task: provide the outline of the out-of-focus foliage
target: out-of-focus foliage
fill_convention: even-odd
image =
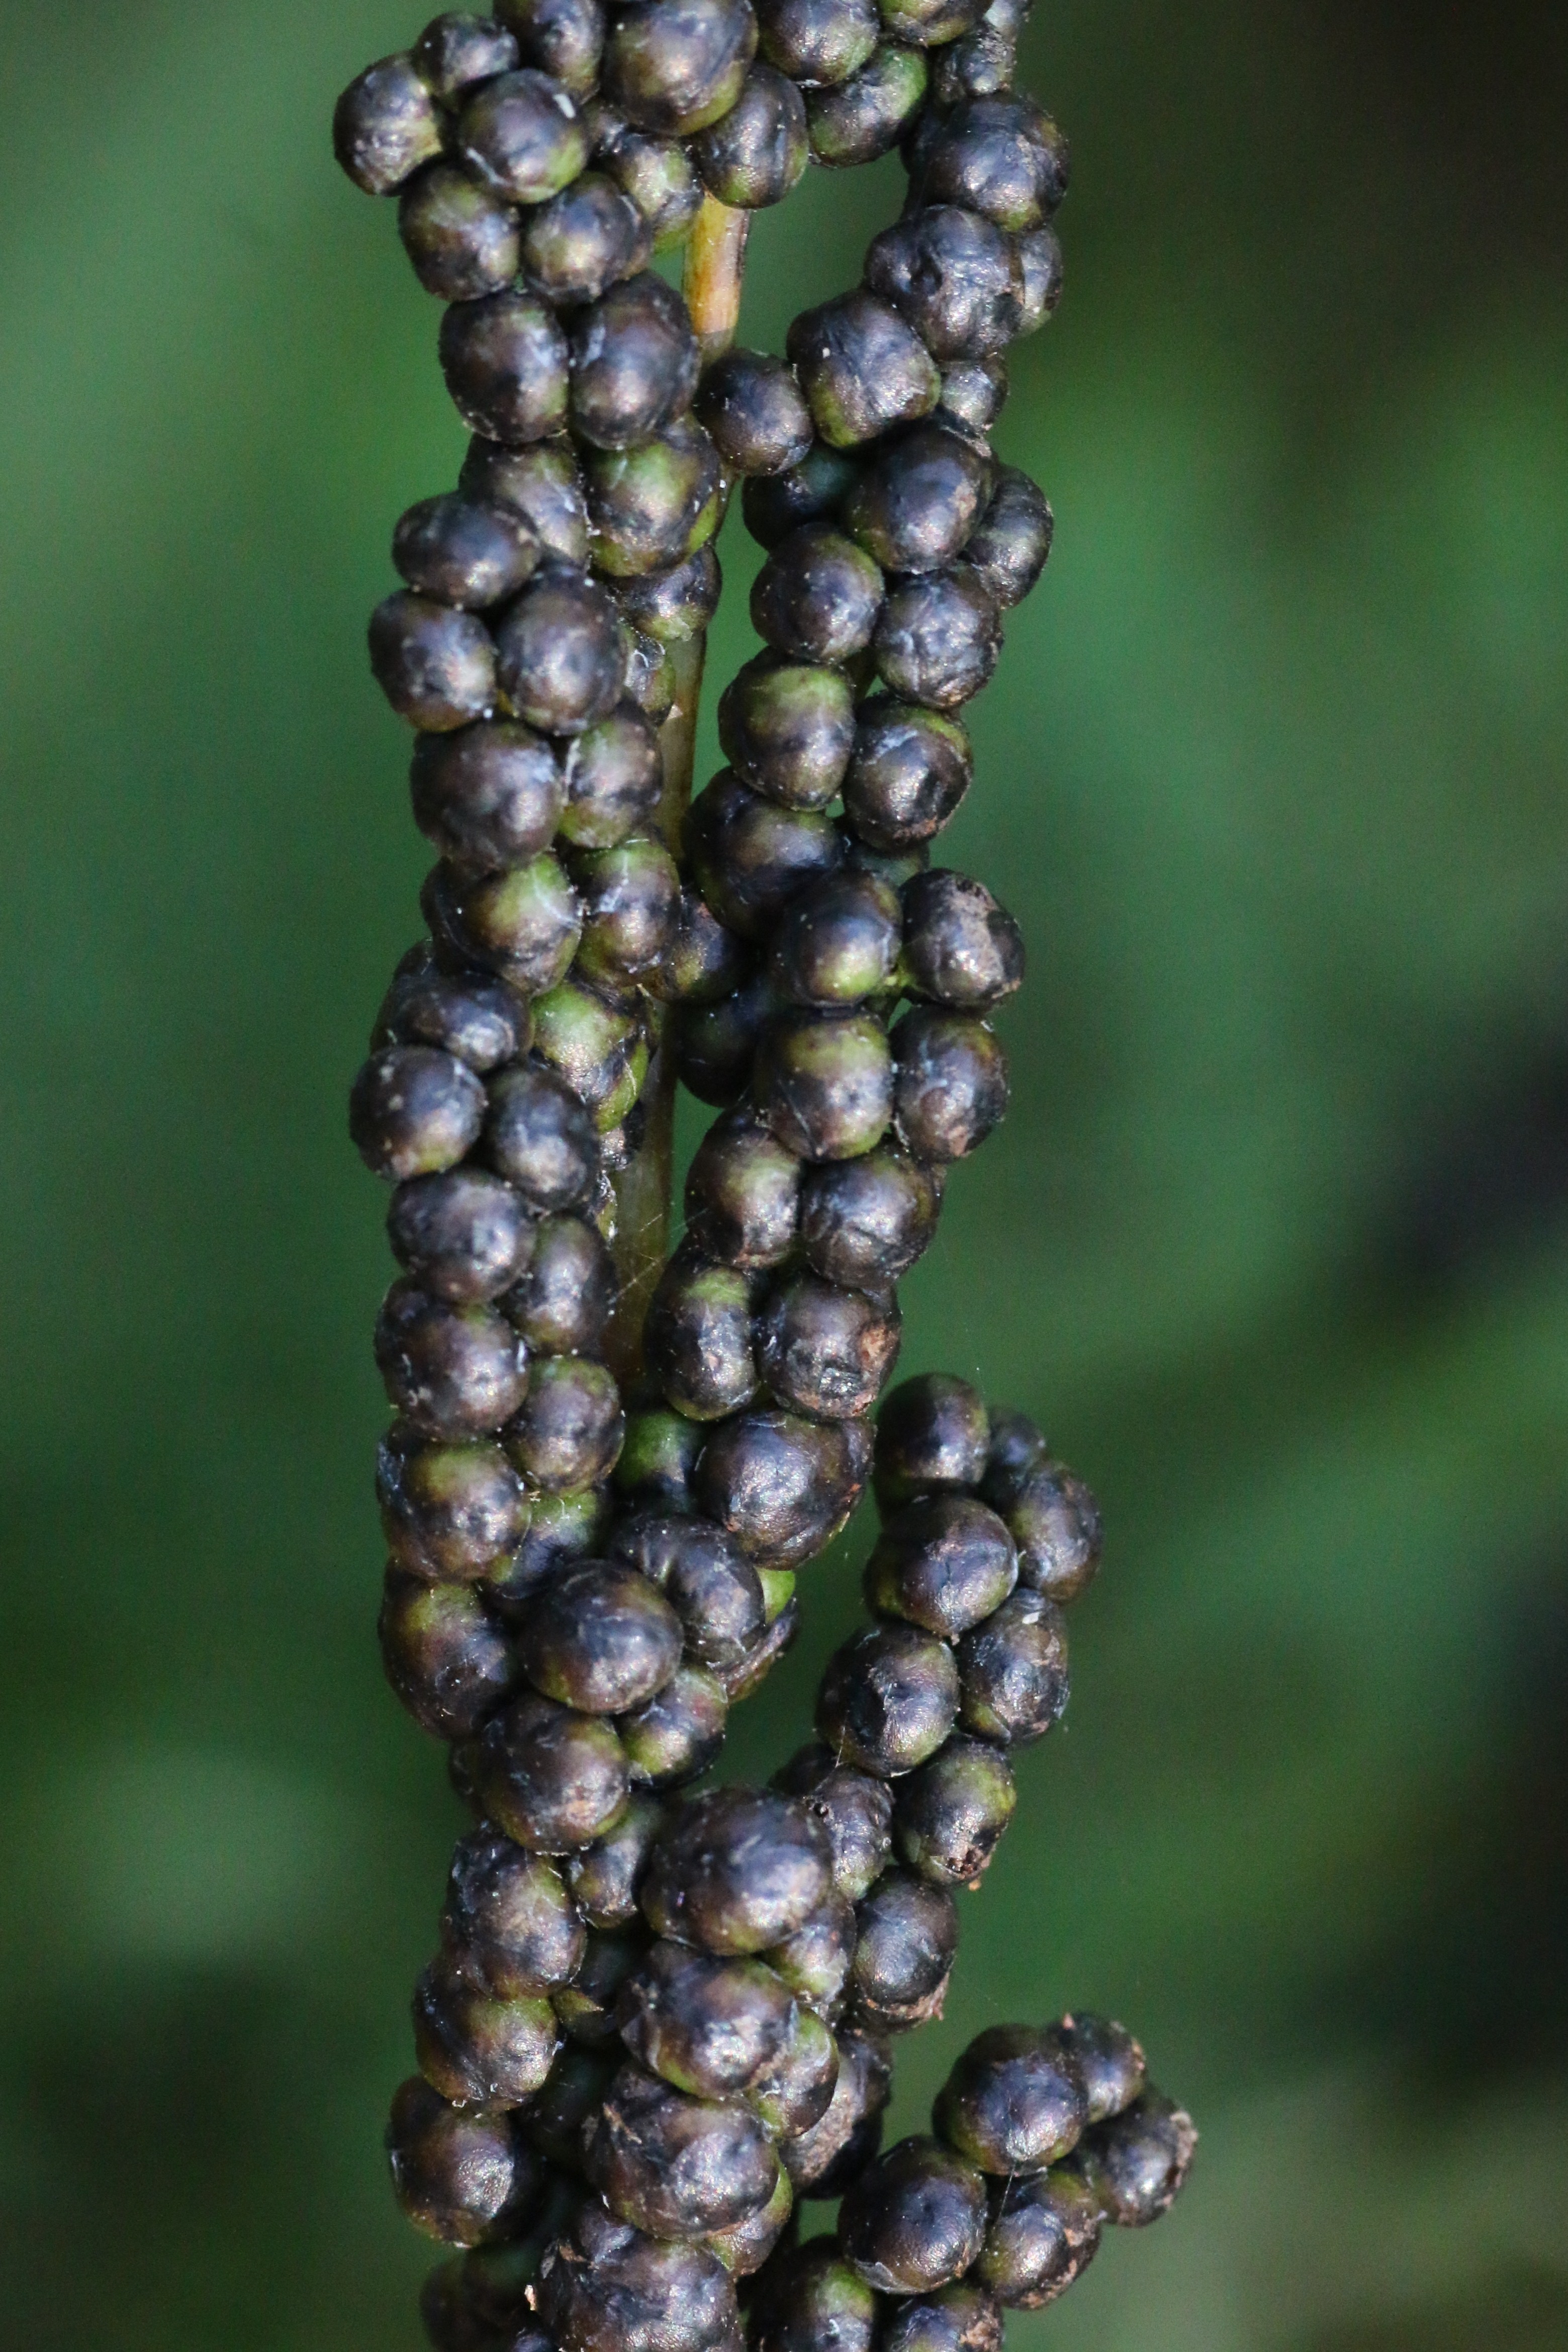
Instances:
[[[1019,359],[1003,441],[1057,502],[1058,551],[977,715],[982,779],[951,840],[1022,919],[1033,973],[1007,1023],[1017,1101],[1003,1136],[955,1181],[939,1247],[909,1286],[905,1369],[948,1366],[1036,1412],[1107,1506],[1108,1566],[1074,1622],[1077,1689],[1068,1726],[1024,1762],[1019,1824],[975,1898],[947,2022],[905,2045],[900,2114],[910,2119],[979,2022],[1087,2001],[1125,2013],[1205,2127],[1190,2196],[1153,2236],[1112,2243],[1074,2296],[1015,2336],[1091,2352],[1544,2352],[1568,2336],[1568,33],[1545,0],[1487,9],[1040,0],[1030,73],[1075,135],[1066,307]],[[402,739],[365,675],[361,635],[398,510],[452,480],[461,446],[392,219],[338,178],[324,131],[341,82],[417,28],[392,0],[4,4],[6,138],[0,147],[0,691],[4,700],[5,1545],[0,1947],[0,2334],[35,2352],[388,2352],[415,2344],[420,2250],[392,2210],[376,2144],[456,1816],[439,1766],[381,1688],[371,1629],[380,1567],[366,1466],[381,1410],[366,1337],[382,1273],[379,1199],[343,1139],[343,1094],[387,970],[417,927]],[[776,346],[789,312],[841,283],[897,196],[885,168],[808,183],[758,230],[745,332]],[[733,1769],[762,1773],[798,1738],[815,1669],[854,1611],[858,1536],[810,1576],[801,1649],[739,1719]],[[747,643],[733,612],[714,653],[723,675]]]

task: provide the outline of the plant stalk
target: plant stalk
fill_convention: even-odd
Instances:
[[[627,1163],[615,1178],[616,1222],[612,1246],[618,1295],[606,1339],[606,1359],[625,1396],[630,1396],[643,1370],[643,1329],[648,1302],[668,1255],[674,1179],[674,1139],[676,1080],[668,1009],[649,1001],[650,1061],[640,1101],[640,1134]],[[685,253],[683,289],[706,365],[730,347],[737,328],[750,215],[706,196],[693,226]],[[664,787],[655,824],[664,843],[677,858],[693,788],[696,732],[706,649],[706,633],[669,647],[675,676],[674,702],[660,733]]]

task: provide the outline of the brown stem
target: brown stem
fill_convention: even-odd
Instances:
[[[685,261],[684,293],[706,365],[732,344],[738,322],[745,257],[751,216],[748,211],[727,207],[710,194],[705,196],[690,233]]]

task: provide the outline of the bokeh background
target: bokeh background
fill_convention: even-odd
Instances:
[[[983,2021],[1105,2005],[1134,2021],[1204,2129],[1192,2188],[1157,2231],[1113,2242],[1065,2303],[1015,2329],[1022,2352],[1541,2352],[1568,2343],[1568,20],[1549,0],[1040,0],[1028,76],[1076,142],[1068,299],[1019,355],[1001,446],[1044,481],[1059,517],[1057,552],[976,712],[981,779],[951,836],[951,861],[988,877],[1022,919],[1031,984],[1007,1017],[1017,1104],[910,1284],[904,1370],[952,1369],[1034,1412],[1102,1494],[1112,1534],[1101,1584],[1076,1615],[1069,1725],[1029,1754],[1019,1827],[969,1902],[949,2018],[904,2046],[901,2118]],[[367,1467],[381,1410],[367,1330],[385,1276],[377,1192],[342,1134],[346,1082],[391,962],[416,931],[402,735],[364,668],[395,514],[449,484],[462,448],[390,211],[356,195],[330,162],[326,131],[338,88],[420,21],[394,0],[2,0],[0,147],[0,754],[5,770],[0,2339],[33,2352],[413,2352],[424,2256],[386,2193],[378,2150],[455,1822],[439,1759],[383,1691],[372,1636],[380,1564]],[[745,333],[777,349],[787,319],[852,278],[894,170],[812,176],[756,239]],[[734,1768],[760,1775],[800,1737],[809,1690],[853,1611],[861,1532],[813,1571],[798,1654],[740,1716]],[[727,676],[747,648],[732,611],[715,659]]]

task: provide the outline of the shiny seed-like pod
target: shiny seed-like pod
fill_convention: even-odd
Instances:
[[[719,699],[719,742],[735,771],[750,788],[789,809],[824,809],[838,793],[854,745],[856,728],[852,688],[841,671],[817,664],[798,663],[784,656],[767,653],[746,664]]]
[[[609,1830],[589,1848],[571,1856],[566,1865],[566,1879],[577,1913],[591,1927],[605,1931],[627,1927],[639,1917],[636,1892],[651,1845],[664,1826],[666,1812],[661,1801],[644,1791],[634,1790],[622,1814]]]
[[[781,995],[793,1003],[830,1010],[852,1007],[883,993],[891,983],[901,950],[903,913],[898,896],[884,881],[851,870],[808,886],[789,904],[774,934],[769,959],[770,974]]]
[[[816,811],[782,808],[745,786],[730,771],[723,771],[694,802],[685,823],[685,845],[697,883],[714,915],[744,940],[758,940],[768,934],[786,903],[808,883],[836,869],[843,861],[844,845],[826,816]]]
[[[1005,467],[998,472],[996,487],[985,513],[964,551],[964,561],[999,608],[1016,605],[1034,588],[1049,557],[1054,529],[1051,509],[1036,484],[1019,469]]]
[[[601,572],[617,580],[661,572],[688,558],[716,527],[721,478],[717,457],[706,434],[694,419],[682,416],[632,448],[593,451],[585,465],[593,562]]]
[[[655,1932],[724,1956],[758,1954],[795,1931],[821,1906],[831,1883],[828,1841],[821,1824],[805,1808],[773,1791],[728,1788],[696,1799],[678,1815],[653,1852],[642,1895],[643,1911]]]
[[[757,7],[761,54],[782,73],[806,89],[844,82],[870,58],[882,38],[882,19],[871,0],[760,0]]]
[[[742,490],[742,514],[748,534],[769,551],[797,529],[808,523],[831,520],[859,474],[861,461],[854,453],[831,447],[817,439],[801,460],[779,476],[747,479]]]
[[[961,553],[986,508],[991,483],[991,466],[965,437],[933,421],[917,425],[886,445],[860,476],[841,508],[844,529],[886,572],[918,573],[935,571]]]
[[[403,590],[385,599],[372,614],[369,633],[371,667],[394,712],[417,728],[434,732],[448,732],[488,713],[497,697],[497,649],[489,633],[477,617]]]
[[[829,2023],[841,2012],[857,1937],[852,1901],[836,1889],[794,1935],[771,1948],[765,1957],[804,2008]]]
[[[886,597],[877,621],[873,647],[878,676],[894,696],[942,711],[954,709],[980,691],[996,669],[1000,640],[997,610],[978,574],[960,565],[950,570],[930,572],[900,582]]]
[[[794,1245],[803,1173],[802,1161],[781,1144],[750,1110],[743,1108],[727,1113],[711,1127],[695,1154],[685,1181],[685,1203],[688,1234],[706,1255],[747,1273],[780,1264]]]
[[[727,1722],[728,1701],[724,1684],[706,1666],[690,1658],[683,1659],[664,1686],[639,1708],[616,1717],[617,1730],[628,1758],[633,1783],[657,1790],[673,1790],[701,1776],[714,1763],[722,1748]]]
[[[936,404],[940,391],[940,373],[920,339],[891,306],[862,289],[800,314],[789,329],[786,343],[820,436],[834,446],[849,447],[868,442],[897,425],[919,419]]]
[[[482,2115],[454,2107],[418,2075],[404,2083],[393,2097],[386,2144],[395,2195],[406,2217],[424,2234],[461,2247],[479,2244],[513,2228],[538,2193],[538,2163],[520,2142],[510,2116]]]
[[[453,304],[444,314],[439,338],[439,356],[448,392],[469,430],[495,442],[519,448],[558,434],[567,420],[568,352],[565,336],[548,308],[520,289],[510,289],[481,299]]]
[[[795,2010],[790,2033],[780,2055],[749,2084],[743,2096],[772,2141],[785,2143],[820,2122],[831,2104],[840,2065],[837,2041],[821,2018],[802,2002]]]
[[[415,1281],[407,1278],[394,1284],[385,1297],[375,1330],[375,1356],[389,1398],[415,1428],[438,1437],[463,1438],[492,1433],[521,1405],[528,1386],[527,1350],[518,1336],[491,1307],[457,1307],[423,1290]]]
[[[674,1610],[643,1576],[606,1563],[586,1563],[569,1571],[542,1592],[517,1637],[517,1654],[531,1683],[547,1696],[590,1714],[619,1714],[641,1705],[667,1683],[681,1657],[682,1628]]]
[[[1019,927],[982,885],[960,875],[937,870],[915,877],[904,889],[904,959],[910,984],[919,995],[959,1009],[984,1010],[1015,992],[1024,979],[1025,951]]]
[[[924,52],[917,47],[884,41],[853,74],[830,87],[807,91],[808,125],[812,152],[818,163],[841,167],[870,162],[892,151],[917,114],[929,85],[929,70]]]
[[[991,1742],[955,1737],[928,1762],[899,1783],[895,1795],[893,1842],[901,1860],[918,1874],[937,1884],[974,1885],[988,1867],[1018,1805],[1016,1781],[1007,1759]]]
[[[863,1489],[870,1449],[863,1428],[854,1422],[816,1423],[781,1410],[752,1411],[717,1426],[699,1459],[695,1484],[700,1507],[734,1536],[743,1552],[761,1568],[792,1568],[820,1552],[848,1517]]]
[[[1008,1066],[1001,1047],[986,1024],[975,1016],[918,1006],[904,1015],[892,1033],[891,1045],[894,1064],[894,1116],[900,1137],[918,1159],[940,1163],[963,1158],[981,1145],[1005,1115],[1009,1097]]]
[[[894,1102],[894,1077],[888,1035],[881,1022],[870,1013],[789,1011],[769,1022],[759,1048],[754,1081],[758,1109],[784,1146],[809,1160],[848,1160],[874,1148],[886,1133]]]
[[[663,784],[657,731],[643,712],[624,701],[573,738],[567,748],[563,766],[565,804],[558,823],[564,840],[584,849],[611,849],[647,825],[658,808]]]
[[[395,1046],[372,1055],[359,1073],[350,1096],[349,1134],[371,1172],[398,1182],[450,1169],[465,1157],[477,1137],[485,1119],[486,1090],[474,1072],[450,1054],[422,1045]]]
[[[584,100],[591,96],[596,85],[605,35],[604,11],[600,0],[500,0],[496,12],[517,40],[523,62],[555,79],[574,99]]]
[[[646,1513],[623,1521],[612,1540],[612,1557],[634,1569],[658,1588],[680,1618],[690,1654],[719,1673],[739,1665],[766,1627],[767,1611],[758,1574],[723,1531],[702,1517]]]
[[[463,494],[515,509],[529,523],[544,551],[567,566],[582,567],[588,560],[586,511],[579,470],[570,445],[554,442],[512,448],[479,435],[471,443],[458,478]]]
[[[507,720],[467,726],[454,733],[422,735],[415,747],[410,776],[415,822],[445,859],[465,873],[477,874],[525,865],[549,845],[565,803],[565,783],[551,745],[528,728]]]
[[[444,135],[441,115],[413,58],[404,52],[376,62],[357,77],[338,100],[333,121],[333,148],[340,165],[361,190],[372,195],[390,195],[442,152]]]
[[[871,2030],[884,2033],[905,2030],[939,2016],[958,1940],[957,1910],[951,1890],[894,1867],[884,1873],[856,1909],[860,1931],[852,1973],[854,2009]]]
[[[952,1730],[958,1702],[957,1669],[951,1651],[943,1642],[909,1625],[883,1625],[862,1628],[833,1654],[824,1671],[817,1706],[816,1728],[837,1754],[870,1772],[890,1779],[913,1770],[937,1752]]]
[[[977,2259],[984,2243],[987,2212],[984,2179],[972,2166],[934,2139],[916,2137],[904,2140],[881,2157],[848,2191],[840,2211],[839,2234],[847,2262],[867,2284],[884,2293],[922,2294],[961,2276]]]
[[[639,0],[618,12],[610,37],[604,63],[604,87],[611,102],[641,130],[687,137],[720,119],[737,101],[757,45],[756,20],[743,0]]]
[[[792,1992],[774,1970],[758,1960],[721,1959],[674,1942],[660,1940],[628,1984],[622,2004],[621,2032],[627,2047],[641,2064],[680,2090],[698,2098],[721,2099],[742,2090],[785,2049],[795,2011]]]
[[[1041,2170],[1072,2152],[1087,2124],[1087,2098],[1082,2076],[1070,2046],[1058,2029],[1007,2025],[989,2028],[975,2038],[956,2062],[936,2100],[933,2122],[945,2139],[984,2172],[1001,2178]]]
[[[569,1087],[551,1071],[518,1064],[497,1074],[489,1087],[489,1111],[485,1129],[484,1151],[486,1160],[540,1214],[573,1208],[587,1195],[599,1165],[598,1142],[590,1115]]]
[[[925,1374],[904,1382],[889,1395],[879,1416],[876,1433],[874,1483],[879,1506],[886,1517],[923,1495],[978,1488],[988,1465],[991,1423],[983,1397],[973,1385],[949,1374]]]
[[[538,561],[538,541],[524,519],[515,510],[470,499],[457,493],[423,500],[404,512],[394,531],[392,552],[394,565],[411,589],[453,607],[477,611],[503,601],[519,591]]]
[[[517,1689],[520,1675],[510,1643],[476,1591],[469,1584],[431,1580],[393,1564],[387,1570],[378,1629],[383,1667],[390,1687],[417,1725],[432,1737],[454,1742],[472,1738],[490,1713]]]
[[[717,1420],[746,1406],[758,1383],[752,1333],[752,1283],[746,1274],[727,1265],[711,1264],[687,1246],[677,1252],[664,1268],[649,1304],[644,1338],[647,1366],[667,1401],[697,1421]]]
[[[828,1745],[815,1741],[803,1749],[775,1777],[777,1785],[806,1804],[824,1823],[831,1847],[833,1882],[836,1893],[858,1904],[883,1871],[891,1856],[892,1793],[885,1780],[841,1763]]]
[[[665,251],[683,242],[701,205],[703,190],[685,145],[678,142],[622,129],[600,150],[598,161],[637,207],[648,226],[655,252]]]
[[[813,1418],[831,1421],[868,1412],[895,1364],[901,1339],[901,1319],[894,1299],[874,1300],[862,1292],[843,1289],[810,1273],[798,1275],[771,1293],[758,1318],[756,1360],[762,1379],[779,1403]]]
[[[868,2034],[845,2031],[835,2037],[840,2063],[830,2104],[815,2125],[781,2141],[779,2152],[800,2197],[836,2198],[875,2155],[881,2140],[883,2115],[891,2092],[891,2066],[884,2046]]]
[[[531,725],[551,734],[576,735],[607,716],[620,699],[622,667],[615,607],[606,592],[593,582],[554,573],[531,583],[500,617],[497,634],[498,675],[517,714]]]
[[[378,1449],[377,1495],[389,1547],[398,1563],[430,1578],[477,1580],[519,1540],[528,1525],[528,1510],[520,1485],[500,1448],[489,1443],[440,1444],[397,1425]]]
[[[481,971],[450,972],[439,968],[428,945],[422,943],[402,958],[379,1013],[371,1042],[373,1054],[398,1043],[439,1047],[476,1072],[486,1073],[526,1051],[530,1034],[528,1003],[491,975]]]
[[[655,2237],[686,2241],[736,2224],[768,2201],[776,2185],[773,2163],[760,2127],[742,2106],[692,2099],[632,2063],[615,2076],[588,2144],[588,2173],[614,2212]]]
[[[536,1994],[500,1996],[475,1980],[450,1954],[443,1954],[423,1971],[416,1987],[413,2008],[415,2056],[423,2077],[445,2098],[481,2110],[517,2107],[541,2087],[553,2062],[559,2036],[549,2000]]]
[[[685,305],[678,294],[653,271],[645,271],[613,288],[573,320],[570,341],[570,416],[575,430],[586,440],[602,450],[632,448],[671,423],[689,406],[698,377],[698,349]]]
[[[877,698],[862,707],[854,746],[843,783],[844,811],[857,835],[875,849],[898,850],[926,841],[947,823],[967,793],[973,773],[972,753],[967,732],[955,718],[895,699]]]
[[[546,2255],[538,2288],[540,2313],[560,2352],[732,2352],[741,2332],[733,2281],[720,2261],[701,2246],[656,2241],[609,2213],[596,2200],[580,2209],[570,2230]]]
[[[596,1229],[580,1216],[563,1214],[546,1219],[535,1228],[525,1273],[501,1298],[502,1309],[537,1354],[592,1354],[597,1351],[613,1303],[615,1289],[614,1265],[607,1245]]]
[[[1189,2116],[1151,2087],[1115,2118],[1092,2128],[1083,2144],[1094,2168],[1092,2176],[1106,2219],[1122,2227],[1145,2227],[1167,2210],[1187,2179],[1198,2137]]]
[[[727,468],[745,475],[776,475],[800,463],[811,446],[813,432],[810,413],[791,370],[778,358],[744,349],[731,348],[706,370],[696,400],[696,411]]]
[[[796,661],[829,666],[842,664],[872,644],[883,606],[884,583],[880,569],[867,553],[827,523],[808,523],[781,541],[766,561],[753,585],[749,605],[754,627],[777,652]]]
[[[612,1826],[627,1801],[631,1783],[625,1756],[611,1726],[531,1694],[516,1699],[489,1721],[481,1736],[477,1763],[478,1787],[488,1814],[509,1837],[530,1852],[561,1855],[591,1844]]]
[[[1063,1715],[1070,1694],[1067,1635],[1061,1609],[1039,1593],[1022,1589],[962,1639],[957,1647],[960,1684],[959,1722],[965,1729],[1006,1745],[1022,1745],[1044,1736]]]
[[[454,1853],[441,1925],[443,1941],[482,1982],[502,1996],[544,1991],[570,1981],[581,1965],[586,1947],[585,1933],[556,1867],[539,1855],[528,1853],[491,1829],[481,1829],[461,1839]]]
[[[1079,2011],[1065,2017],[1056,2031],[1085,2085],[1087,2121],[1092,2126],[1104,2122],[1126,2110],[1145,2091],[1146,2069],[1143,2048],[1124,2026],[1093,2013]]]
[[[813,1166],[807,1171],[800,1195],[800,1235],[808,1263],[825,1278],[851,1288],[877,1288],[897,1281],[918,1260],[936,1233],[940,1199],[930,1172],[892,1143],[852,1160]]]
[[[706,188],[721,204],[753,211],[779,203],[802,177],[810,157],[806,107],[795,84],[766,61],[753,64],[732,107],[691,141],[693,159]]]
[[[1103,1550],[1103,1521],[1091,1490],[1062,1465],[1048,1459],[1038,1464],[1017,1485],[1003,1512],[1019,1549],[1020,1583],[1063,1606],[1082,1596],[1097,1572]]]
[[[527,1263],[533,1240],[533,1224],[518,1195],[491,1172],[470,1166],[413,1179],[395,1192],[388,1212],[388,1236],[395,1257],[427,1290],[459,1303],[483,1303],[505,1290]]]
[[[897,1510],[883,1528],[866,1569],[864,1585],[868,1605],[883,1615],[902,1619],[951,1643],[992,1615],[1011,1594],[1019,1574],[1016,1549],[1003,1519],[969,1496],[948,1493],[924,1495]]]
[[[922,203],[958,205],[1012,232],[1036,230],[1055,211],[1066,191],[1069,165],[1066,142],[1054,123],[1033,100],[1015,92],[970,100],[940,124],[920,161],[916,184]]]
[[[973,2274],[1007,2309],[1035,2310],[1055,2300],[1080,2278],[1099,2247],[1102,2221],[1100,2205],[1092,2187],[1075,2167],[1066,2166],[1008,2181],[993,2200],[985,2244]]]
[[[939,362],[982,359],[1003,351],[1019,334],[1024,319],[1025,278],[1015,247],[1004,232],[973,212],[949,204],[915,209],[875,237],[867,254],[866,284],[901,313]]]
[[[437,161],[404,185],[399,203],[399,236],[424,290],[449,303],[475,300],[500,292],[515,281],[520,266],[519,224],[515,207],[476,182],[467,170]]]
[[[578,110],[559,82],[528,67],[488,81],[468,100],[456,124],[455,143],[463,161],[477,178],[504,198],[519,205],[540,205],[579,176],[588,161],[588,144]]]
[[[526,1402],[506,1428],[505,1440],[509,1456],[532,1486],[562,1494],[594,1486],[609,1476],[619,1455],[624,1432],[624,1417],[614,1377],[601,1364],[578,1357],[546,1357],[535,1364]]]

